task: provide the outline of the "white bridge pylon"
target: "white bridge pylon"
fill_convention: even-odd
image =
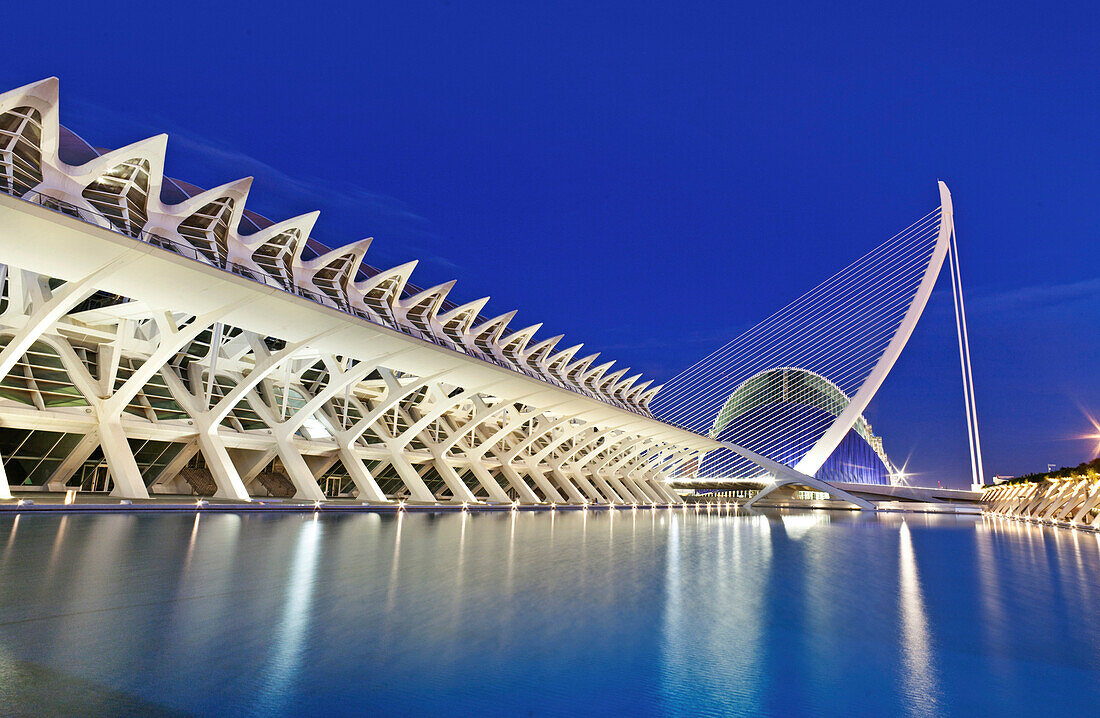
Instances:
[[[878,438],[872,436],[863,414],[908,342],[924,310],[951,249],[954,232],[952,196],[945,183],[937,183],[941,206],[772,316],[670,380],[651,406],[658,417],[701,433],[707,430],[722,446],[697,462],[694,478],[704,481],[760,479],[766,485],[749,503],[754,504],[784,485],[801,485],[829,493],[864,509],[872,504],[814,477],[858,424],[868,445],[877,440],[878,455],[887,470],[892,469]]]

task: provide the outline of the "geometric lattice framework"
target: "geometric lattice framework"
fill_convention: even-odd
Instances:
[[[247,209],[250,178],[205,190],[164,175],[166,136],[155,137],[112,151],[98,151],[59,124],[56,78],[0,94],[0,482],[0,498],[11,498],[9,481],[23,491],[77,488],[131,498],[186,493],[247,500],[251,497],[352,498],[368,502],[675,503],[682,500],[663,483],[668,473],[715,444],[711,439],[654,420],[647,407],[659,388],[624,369],[536,335],[540,325],[512,328],[514,312],[484,317],[485,298],[459,305],[447,299],[455,282],[422,289],[409,282],[416,262],[381,270],[364,262],[371,239],[331,249],[310,237],[318,212],[275,223]]]
[[[768,473],[811,480],[850,433],[889,465],[861,414],[910,334],[944,260],[951,199],[941,184],[942,207],[660,389],[639,375],[558,344],[562,337],[538,338],[539,325],[512,328],[514,312],[485,316],[486,298],[459,305],[449,300],[454,281],[422,289],[409,281],[416,262],[381,270],[364,262],[370,238],[330,250],[310,237],[317,212],[275,223],[247,209],[250,177],[205,190],[164,175],[166,136],[159,136],[101,153],[59,125],[56,78],[0,95],[0,464],[24,490],[75,487],[139,499],[154,493],[212,494],[244,500],[251,496],[354,497],[368,501],[572,503],[659,503],[680,501],[664,482],[698,469],[743,477]],[[0,497],[10,496],[9,483],[0,476]]]
[[[897,358],[921,314],[946,256],[951,227],[950,195],[940,183],[942,205],[748,331],[667,382],[651,406],[655,415],[666,421],[751,451],[809,476],[819,475],[837,448],[860,439],[887,475],[894,471],[879,440],[861,414]],[[741,454],[723,447],[709,453],[696,468],[699,478],[718,479],[754,478],[769,472]]]

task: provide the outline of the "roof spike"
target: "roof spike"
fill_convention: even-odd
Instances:
[[[581,383],[579,376],[599,357],[600,353],[596,353],[586,356],[567,366],[563,373],[566,377],[570,377],[574,376],[578,377],[577,383]]]
[[[489,334],[488,342],[491,344],[496,342],[518,312],[518,310],[511,310],[486,321],[471,330],[470,334],[472,338],[476,339],[487,333]]]
[[[582,379],[583,383],[596,382],[598,385],[598,381],[602,376],[616,361],[612,360],[590,369],[589,371],[585,373]]]
[[[613,394],[625,399],[625,396],[636,381],[641,378],[642,373],[638,373],[624,379],[611,389]]]
[[[251,234],[239,238],[248,247],[253,250],[265,243],[285,232],[297,229],[304,245],[304,240],[308,238],[320,214],[320,211],[313,211],[277,223]]]
[[[400,279],[397,295],[399,297],[404,286],[420,260],[412,260],[412,261],[381,271],[365,279],[356,281],[353,285],[359,290],[365,292],[386,280],[395,277],[400,277]]]
[[[301,262],[304,268],[318,270],[336,260],[349,255],[358,258],[357,265],[361,262],[373,240],[372,236],[343,245],[310,260]]]
[[[542,340],[531,347],[526,353],[528,358],[540,352],[544,354],[544,360],[548,357],[550,353],[560,340],[564,338],[565,334],[560,334],[549,338]]]
[[[407,318],[410,312],[418,306],[426,305],[428,308],[424,315],[425,320],[430,328],[431,321],[435,318],[442,303],[458,280],[449,281],[421,291],[414,295],[404,299],[400,299],[394,302],[394,308],[398,310],[398,317]]]
[[[56,106],[59,98],[59,81],[57,77],[49,77],[42,80],[36,81],[8,91],[0,93],[0,112],[5,112],[17,106],[25,105],[30,100],[36,100],[44,105]]]
[[[176,204],[165,204],[157,196],[156,203],[159,207],[157,211],[176,220],[183,220],[200,210],[208,204],[224,197],[230,197],[233,201],[232,217],[230,221],[230,232],[234,234],[243,214],[245,203],[253,181],[253,177],[245,177],[199,193]],[[154,198],[150,197],[151,203]]]
[[[449,292],[457,282],[457,280],[451,280],[421,291],[414,295],[399,301],[400,305],[407,308],[410,308],[432,297],[437,295],[441,298],[445,298]]]
[[[460,326],[460,330],[464,332],[468,330],[471,324],[476,320],[478,315],[481,310],[489,301],[490,297],[484,297],[464,304],[454,308],[439,317],[440,323],[445,325],[450,322],[459,317],[464,317],[463,322],[464,326]]]
[[[556,353],[548,359],[547,365],[567,364],[572,357],[584,346],[583,343],[579,343]]]
[[[601,390],[611,392],[611,386],[629,370],[629,366],[609,374],[605,375],[599,379],[598,384]]]
[[[77,167],[70,167],[73,180],[80,182],[88,177],[90,182],[118,165],[135,158],[148,160],[150,165],[150,178],[156,175],[158,195],[153,195],[151,187],[149,196],[158,196],[165,163],[168,135],[162,133],[105,153]]]

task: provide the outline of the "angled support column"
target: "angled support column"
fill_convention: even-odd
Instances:
[[[429,446],[429,451],[432,455],[434,466],[446,485],[450,488],[455,499],[469,503],[484,503],[478,499],[447,460],[445,455],[435,446]],[[501,500],[499,497],[494,500]]]
[[[491,384],[464,389],[453,397],[447,397],[437,383],[431,383],[437,394],[437,405],[414,421],[409,427],[393,440],[392,450],[403,452],[409,443],[428,428],[433,423],[450,410],[489,388]],[[445,459],[445,453],[431,442],[426,440],[432,454],[436,469],[452,493],[454,500],[469,503],[481,503],[453,468]]]
[[[565,491],[571,503],[578,503],[585,504],[595,500],[592,496],[587,496],[578,488],[580,485],[573,482],[560,468],[552,466],[549,471],[549,475],[553,478],[555,484]]]
[[[526,483],[511,463],[502,457],[498,457],[500,461],[500,471],[512,487],[520,496],[523,503],[537,504],[543,503]],[[546,498],[545,501],[559,503],[564,502],[564,498],[540,475],[537,481],[533,475],[532,480],[543,493]]]
[[[201,425],[196,421],[199,431],[197,435],[197,442],[208,469],[218,488],[214,496],[220,498],[227,498],[250,502],[251,498],[218,432],[218,424],[203,420]]]
[[[485,476],[492,480],[491,475],[481,463],[486,453],[500,441],[527,422],[541,414],[545,410],[535,410],[526,412],[519,412],[496,431],[487,438],[482,440],[466,455],[472,469],[481,482]],[[500,471],[524,504],[538,504],[542,502],[510,463],[510,451],[493,455],[499,461]],[[552,487],[550,493],[543,489],[547,502],[562,502],[562,498]]]
[[[162,485],[176,478],[189,462],[200,450],[197,442],[191,441],[186,444],[165,466],[150,484],[150,488]]]
[[[1071,519],[1074,524],[1082,524],[1087,516],[1088,512],[1100,505],[1100,480],[1097,480],[1091,491],[1079,510],[1075,513]],[[1100,513],[1097,517],[1100,518]]]
[[[410,499],[418,502],[429,503],[436,503],[437,499],[424,482],[422,478],[406,457],[403,450],[395,450],[389,446],[389,460],[410,493]]]
[[[470,420],[454,431],[441,442],[429,446],[437,464],[437,470],[444,471],[439,467],[439,463],[445,463],[449,452],[457,445],[463,436],[471,433],[476,439],[478,427],[488,419],[506,410],[508,403],[503,401],[492,407],[487,406],[481,396],[475,393],[471,398],[475,408],[474,414]],[[485,490],[492,501],[503,503],[510,501],[505,491],[481,462],[482,453],[473,459],[468,451],[465,457],[467,467]],[[530,497],[537,499],[531,491]]]
[[[98,429],[94,429],[85,434],[54,471],[47,482],[47,488],[51,491],[62,492],[66,490],[66,485],[99,445]]]
[[[341,459],[353,478],[357,475],[364,484],[356,483],[361,492],[366,488],[369,501],[383,495],[373,478],[366,480],[370,475],[354,450],[354,446],[361,436],[388,412],[398,407],[401,402],[434,381],[440,380],[450,372],[442,372],[415,380],[403,386],[391,370],[379,367],[379,373],[387,387],[386,392],[370,410],[348,430],[339,432],[336,437]],[[435,503],[435,497],[400,449],[395,450],[394,437],[382,426],[374,427],[387,448],[390,462],[410,493],[410,499],[420,502]]]
[[[281,421],[272,416],[272,431],[280,459],[297,491],[296,496],[309,500],[319,501],[325,498],[313,471],[294,444],[294,437],[305,422],[341,392],[363,380],[373,371],[379,368],[378,363],[406,352],[392,352],[374,360],[361,362],[343,372],[331,372],[327,385],[290,416]],[[337,458],[341,461],[359,492],[365,501],[384,503],[388,501],[354,449],[358,437],[349,432],[337,432]],[[271,371],[282,361],[290,360],[289,352],[278,361],[274,361],[277,355],[272,355]],[[284,387],[283,392],[289,392],[289,387]],[[316,341],[316,337],[308,341]],[[296,346],[304,346],[304,342]]]
[[[171,368],[163,367],[160,373],[174,399],[189,414],[196,429],[196,440],[205,462],[217,487],[216,497],[247,501],[251,500],[246,488],[218,432],[220,421],[199,402],[199,398],[189,392],[175,372]]]
[[[652,478],[647,480],[650,487],[664,498],[666,503],[679,504],[684,503],[683,498],[676,494],[666,485],[661,480]]]
[[[638,492],[643,497],[646,503],[662,503],[663,499],[651,488],[643,481],[629,476],[623,479],[624,483]]]
[[[343,391],[358,384],[375,370],[379,364],[407,352],[407,351],[391,352],[367,362],[361,362],[339,374],[333,374],[326,385],[302,407],[282,423],[282,432],[291,435],[300,429],[302,424]],[[353,436],[353,431],[345,431],[341,428],[334,437],[337,442],[337,457],[359,492],[359,499],[370,504],[392,504],[367,468],[355,448],[358,438]]]
[[[383,492],[376,480],[361,459],[352,444],[342,441],[338,437],[338,453],[339,459],[358,490],[358,500],[369,503],[393,503]]]
[[[1075,485],[1073,493],[1050,511],[1050,518],[1055,521],[1063,521],[1088,495],[1091,483],[1087,478],[1082,480]]]
[[[491,497],[498,501],[507,502],[509,498],[504,490],[480,460],[469,460],[467,466]],[[520,503],[538,503],[538,498],[525,483],[521,482],[517,485],[509,483],[519,496]]]
[[[575,468],[571,470],[565,468],[577,455],[602,439],[618,430],[617,428],[608,428],[601,430],[594,430],[590,437],[577,442],[557,458],[550,462],[552,474],[561,481],[567,481],[571,479],[590,500],[596,503],[610,503],[610,499],[604,496],[584,477],[583,472]],[[582,465],[587,462],[581,461]]]
[[[643,496],[641,492],[631,487],[624,481],[624,477],[616,475],[606,477],[611,486],[630,503],[635,503],[640,502],[645,503],[649,500]]]
[[[23,324],[0,353],[0,381],[6,378],[22,356],[62,317],[96,291],[97,284],[122,268],[137,256],[110,261],[85,277],[69,282],[53,290],[48,299],[39,294],[34,301],[30,312]],[[38,282],[38,275],[9,267],[9,288],[14,289],[17,284],[31,286]],[[13,499],[2,462],[0,461],[0,499]],[[12,296],[9,301],[11,312],[17,303]],[[141,493],[147,498],[143,484]],[[16,270],[21,281],[16,281]]]
[[[121,417],[104,411],[104,400],[100,397],[98,384],[67,341],[60,341],[52,344],[73,383],[96,413],[100,444],[110,472],[113,485],[111,495],[128,499],[149,499],[149,494],[121,423]]]
[[[578,504],[585,503],[585,499],[576,488],[567,482],[562,485],[556,485],[550,481],[538,466],[529,461],[525,461],[524,466],[526,473],[539,489],[542,490],[548,501],[555,503],[574,503]],[[559,491],[564,491],[564,498]],[[502,469],[506,466],[502,463]]]
[[[252,369],[210,409],[194,419],[199,431],[200,446],[209,466],[212,456],[215,461],[211,471],[219,488],[216,495],[246,501],[251,500],[243,481],[218,434],[218,426],[242,400],[276,369],[310,344],[333,332],[329,330],[292,344],[274,353],[268,353],[260,341],[254,344],[253,353],[256,362]],[[305,461],[290,437],[273,426],[276,449],[291,482],[295,485],[297,498],[316,501],[324,499],[324,495]],[[219,352],[221,347],[211,347],[212,352]]]
[[[229,449],[229,454],[236,469],[245,487],[250,488],[261,472],[277,457],[278,453],[276,447],[272,446],[265,450],[261,449],[251,450]]]
[[[567,429],[559,436],[533,455],[524,459],[529,474],[545,493],[547,490],[540,481],[546,484],[550,483],[540,467],[541,461],[559,446],[591,428],[585,424],[577,424]],[[550,473],[555,483],[570,499],[569,503],[580,504],[588,503],[588,500],[560,470],[556,464],[550,464]],[[549,433],[562,424],[570,420],[567,416],[557,420],[550,421],[540,430],[533,431],[531,436],[523,441],[508,454],[509,459],[518,455],[538,438]]]
[[[576,470],[570,470],[567,474],[581,489],[586,494],[591,498],[594,503],[603,503],[610,504],[615,502],[609,495],[604,495],[594,483],[580,471]]]
[[[608,497],[610,503],[617,504],[629,503],[619,492],[615,490],[605,478],[597,474],[592,474],[591,478],[594,483],[601,488],[602,493]]]

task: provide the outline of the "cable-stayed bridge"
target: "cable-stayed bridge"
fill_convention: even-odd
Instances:
[[[862,415],[899,356],[921,316],[949,256],[964,380],[976,484],[980,484],[980,458],[965,331],[965,312],[958,278],[951,194],[943,182],[939,183],[941,205],[760,323],[674,377],[651,404],[656,417],[714,439],[722,445],[678,476],[683,485],[713,486],[761,483],[763,488],[750,503],[758,501],[785,484],[820,489],[865,506],[855,493],[898,497],[906,492],[877,490],[874,486],[899,487],[906,478],[888,457],[882,440]]]

